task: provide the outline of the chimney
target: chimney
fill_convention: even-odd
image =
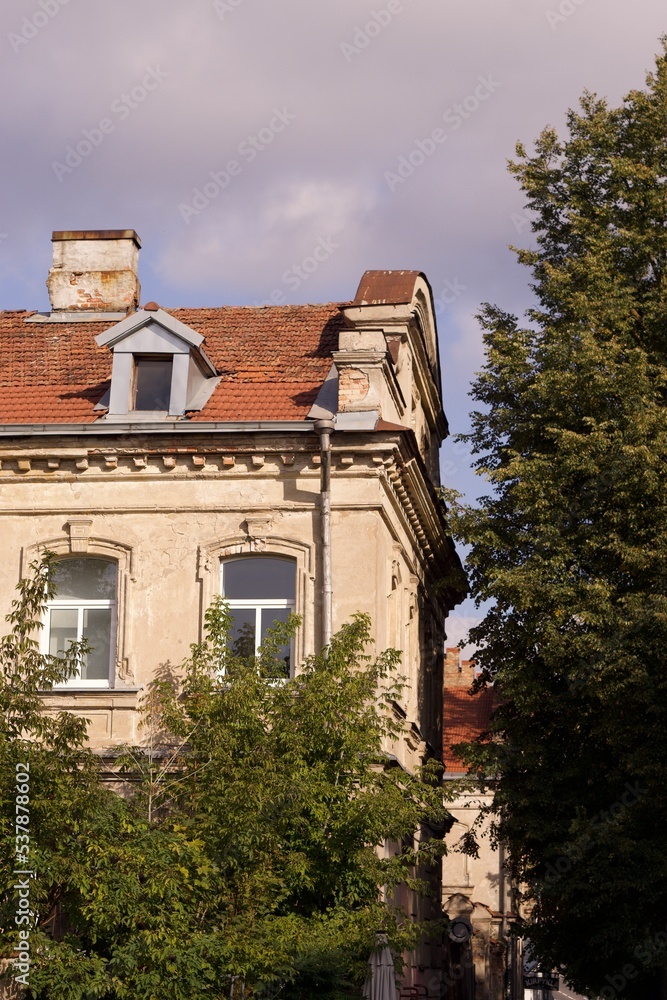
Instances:
[[[460,651],[458,647],[446,647],[444,662],[444,685],[446,689],[450,688],[459,687],[469,688],[473,682],[474,678],[475,664],[475,660],[460,660]]]
[[[140,298],[140,287],[138,277],[138,257],[141,244],[135,230],[100,230],[96,231],[57,231],[52,233],[53,263],[46,283],[48,288],[52,313],[77,311],[128,313],[137,309]]]

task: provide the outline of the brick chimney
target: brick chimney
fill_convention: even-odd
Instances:
[[[100,230],[96,231],[57,231],[52,234],[53,262],[47,281],[52,313],[79,311],[128,313],[137,309],[140,299],[140,287],[138,277],[138,257],[141,244],[135,230]]]
[[[444,663],[444,685],[445,689],[457,687],[469,688],[474,681],[475,660],[460,660],[460,651],[458,647],[446,647]]]

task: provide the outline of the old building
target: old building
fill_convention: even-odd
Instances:
[[[521,942],[511,934],[512,923],[516,920],[516,894],[506,872],[503,844],[495,844],[490,835],[490,820],[482,811],[491,803],[492,793],[463,785],[457,797],[447,804],[454,822],[447,836],[448,854],[443,860],[443,909],[450,919],[459,922],[460,935],[450,933],[446,974],[451,1000],[523,1000],[521,968]],[[468,777],[468,767],[452,748],[459,744],[472,742],[488,729],[495,702],[495,691],[491,686],[471,696],[470,689],[474,679],[474,661],[461,659],[459,649],[447,647],[444,664],[444,758],[446,783],[460,783]],[[478,845],[478,857],[460,851],[462,839],[473,831]]]
[[[351,302],[279,307],[160,308],[155,302],[140,307],[137,234],[127,231],[54,232],[49,312],[0,312],[0,516],[3,544],[0,595],[6,611],[17,583],[41,550],[50,549],[62,557],[58,596],[49,609],[43,633],[44,648],[56,653],[69,638],[86,636],[94,647],[80,676],[45,697],[47,708],[71,710],[90,718],[89,739],[100,749],[139,739],[136,710],[139,693],[161,664],[179,662],[200,636],[204,612],[214,594],[222,592],[230,599],[236,626],[259,643],[266,627],[295,608],[303,623],[285,660],[288,675],[356,611],[370,612],[378,647],[400,647],[411,687],[395,710],[404,723],[404,739],[391,751],[406,769],[442,749],[442,653],[447,612],[462,596],[462,573],[438,503],[438,448],[448,429],[442,408],[436,328],[430,286],[417,271],[368,271]],[[440,959],[417,956],[410,980],[421,981]]]

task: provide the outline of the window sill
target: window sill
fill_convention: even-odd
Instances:
[[[143,687],[122,688],[102,687],[91,687],[80,684],[74,685],[52,687],[51,689],[43,689],[38,692],[40,696],[57,696],[80,695],[104,697],[113,696],[114,698],[123,696],[134,697],[138,693],[142,691]]]
[[[157,411],[139,410],[130,410],[125,413],[108,413],[99,419],[107,423],[130,423],[134,424],[147,423],[156,423],[165,421],[184,420],[184,413],[170,413],[166,410]]]

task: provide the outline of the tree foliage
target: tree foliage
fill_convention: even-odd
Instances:
[[[63,661],[40,654],[35,639],[45,599],[51,595],[53,560],[48,557],[24,583],[11,617],[12,634],[1,643],[0,697],[8,722],[0,732],[0,767],[2,779],[0,925],[4,928],[1,955],[8,957],[16,943],[14,880],[14,766],[20,759],[30,761],[31,905],[38,917],[31,938],[30,996],[44,1000],[184,1000],[245,994],[298,1000],[313,995],[334,1000],[362,978],[377,927],[386,927],[395,950],[413,946],[426,928],[416,928],[391,902],[393,889],[405,881],[417,890],[426,886],[421,876],[444,850],[438,832],[446,818],[438,764],[432,760],[415,776],[388,766],[387,748],[401,733],[392,704],[401,694],[397,651],[369,655],[370,621],[360,614],[334,637],[326,653],[309,659],[298,677],[284,683],[280,652],[298,622],[276,625],[257,657],[238,655],[230,649],[230,614],[220,599],[207,611],[205,636],[178,671],[163,669],[144,695],[142,745],[124,748],[110,770],[121,796],[103,778],[104,761],[84,747],[85,723],[65,714],[49,721],[41,711],[39,693],[74,671],[83,650],[75,645]],[[395,857],[385,858],[375,848],[388,840],[400,845]],[[413,845],[413,833],[420,828],[436,832]]]
[[[564,969],[573,985],[596,996],[655,997],[667,962],[667,781],[667,119],[667,59],[663,50],[644,90],[631,92],[616,109],[588,92],[568,116],[565,140],[550,127],[542,133],[531,156],[520,144],[510,168],[525,194],[533,222],[534,248],[518,250],[519,261],[531,270],[536,303],[525,323],[489,304],[481,312],[487,360],[472,389],[478,408],[467,440],[493,490],[473,509],[453,506],[451,516],[458,535],[472,546],[467,567],[476,599],[493,603],[472,636],[485,683],[496,682],[503,697],[488,740],[468,751],[482,774],[496,776],[497,833],[509,846],[512,873],[525,888],[531,914],[525,928],[542,960]]]

